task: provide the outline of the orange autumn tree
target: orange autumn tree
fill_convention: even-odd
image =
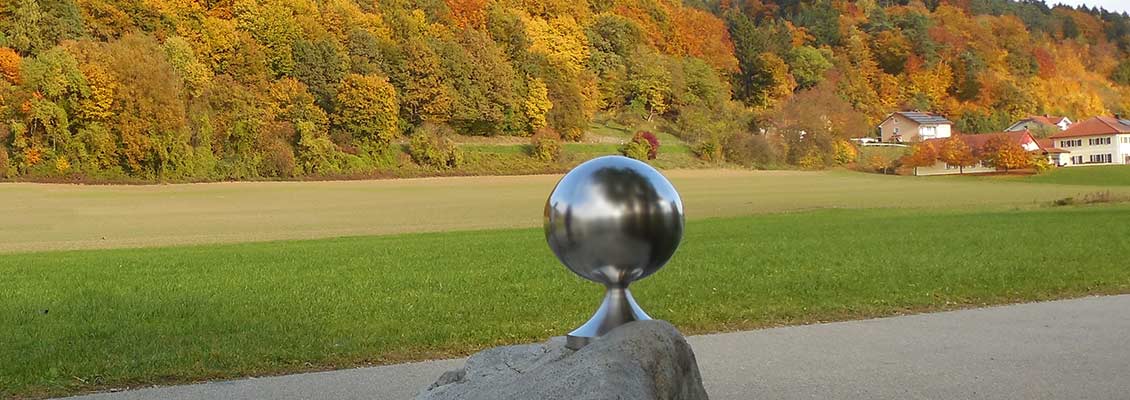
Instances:
[[[20,68],[21,60],[19,54],[7,47],[0,47],[0,78],[5,79],[14,84],[20,83]]]
[[[917,175],[917,168],[924,167],[935,165],[938,159],[938,151],[934,144],[929,142],[922,142],[912,147],[911,153],[902,158],[902,165],[914,168],[915,175]]]
[[[738,70],[738,61],[734,54],[734,47],[725,24],[721,19],[707,12],[687,7],[674,14],[674,31],[672,35],[671,44],[676,50],[675,54],[682,55],[688,55],[702,59],[712,66],[723,71],[734,72]]]
[[[937,158],[941,161],[949,165],[955,165],[959,167],[959,173],[963,173],[964,168],[975,165],[978,160],[974,155],[971,148],[960,137],[955,135],[943,141],[939,146]]]
[[[997,168],[1003,168],[1006,172],[1011,169],[1017,169],[1029,167],[1031,164],[1031,158],[1026,150],[1019,144],[1011,140],[1006,136],[1002,135],[989,140],[985,145],[981,155],[982,161],[987,165],[993,166]]]
[[[469,28],[482,29],[486,24],[486,11],[487,0],[446,0],[446,3],[457,26],[465,28]]]

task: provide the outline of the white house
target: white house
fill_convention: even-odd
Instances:
[[[1067,164],[1071,152],[1057,147],[1056,148],[1054,140],[1045,138],[1046,139],[1035,139],[1040,148],[1042,154],[1046,156],[1049,163],[1054,166],[1063,166]]]
[[[880,141],[898,143],[920,142],[925,140],[947,138],[951,136],[952,122],[944,117],[935,114],[919,112],[897,112],[890,114],[879,126]]]
[[[1130,164],[1130,121],[1116,117],[1095,117],[1075,124],[1065,131],[1050,137],[1056,147],[1071,152],[1064,165],[1069,166],[1094,165]]]
[[[1042,116],[1031,116],[1016,122],[1004,131],[1022,131],[1026,130],[1035,131],[1039,131],[1049,129],[1057,129],[1060,131],[1066,131],[1073,123],[1068,117],[1044,115]]]

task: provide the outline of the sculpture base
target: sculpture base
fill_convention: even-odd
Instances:
[[[577,350],[585,346],[594,339],[603,335],[624,324],[634,321],[652,320],[638,305],[627,287],[608,287],[601,305],[594,315],[583,325],[568,334],[566,338],[566,347],[573,350]]]

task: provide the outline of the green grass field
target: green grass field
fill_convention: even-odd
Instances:
[[[499,344],[535,341],[562,334],[584,321],[600,299],[598,286],[575,277],[556,262],[537,229],[492,230],[184,247],[10,254],[0,258],[0,397],[49,395],[101,388],[354,366],[462,354]],[[632,287],[639,302],[655,317],[669,320],[688,333],[760,327],[1012,302],[1130,291],[1130,265],[1114,262],[1130,252],[1130,204],[1007,211],[829,210],[691,221],[682,247],[669,267]],[[1061,235],[1054,232],[1083,232],[1087,235]]]
[[[320,238],[343,236],[482,229],[533,227],[541,224],[544,200],[560,175],[500,176],[362,181],[311,182],[261,182],[138,186],[92,186],[41,184],[0,184],[0,209],[5,210],[0,228],[0,253],[69,249],[108,248]],[[928,179],[835,171],[820,172],[719,170],[676,170],[665,172],[679,188],[691,219],[733,216],[828,208],[970,208],[1039,207],[1058,199],[1107,190],[1130,195],[1130,186],[1083,186],[1013,182],[985,179]]]
[[[1111,166],[1098,166],[1078,167],[1058,168],[1044,174],[1029,176],[1022,179],[1027,182],[1034,182],[1067,185],[1092,185],[1115,186],[1130,186],[1130,166],[1122,165],[1113,165]]]

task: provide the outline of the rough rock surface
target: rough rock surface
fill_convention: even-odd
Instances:
[[[692,349],[675,327],[664,321],[638,321],[621,326],[577,351],[566,349],[564,337],[556,337],[543,344],[509,346],[485,350],[470,357],[463,369],[446,372],[432,385],[417,396],[417,400],[478,400],[559,399],[592,400],[604,399],[641,400],[703,400],[708,399]]]

